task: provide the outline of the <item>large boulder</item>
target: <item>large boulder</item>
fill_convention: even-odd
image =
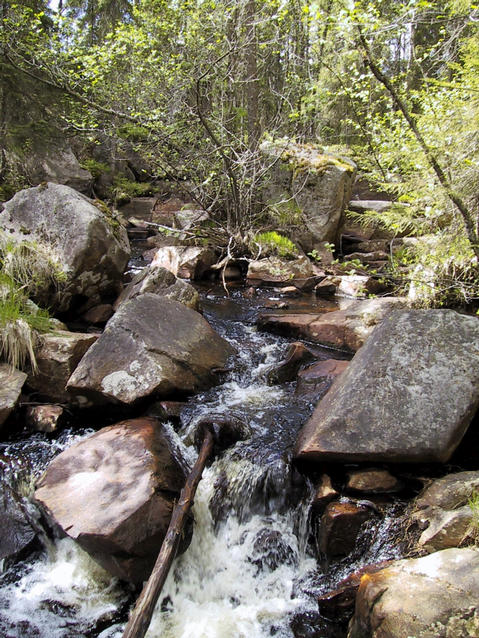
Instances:
[[[479,319],[449,310],[398,310],[389,314],[374,330],[367,342],[356,354],[346,371],[338,378],[301,431],[296,446],[296,457],[303,460],[353,462],[363,461],[386,462],[446,462],[461,440],[479,403]]]
[[[390,566],[375,573],[362,575],[356,599],[355,613],[349,628],[348,638],[471,638],[479,633],[479,611],[478,607],[479,585],[479,551],[475,548],[444,550],[421,558],[396,561]]]
[[[22,388],[27,378],[26,374],[5,363],[0,363],[0,427],[4,423],[15,407],[21,394]]]
[[[82,193],[89,194],[93,183],[93,178],[90,172],[82,167],[79,162],[72,149],[69,145],[64,144],[59,146],[41,148],[37,147],[34,152],[23,158],[22,162],[27,171],[30,183],[33,184],[39,184],[43,182],[51,182],[68,186]]]
[[[351,302],[344,308],[332,312],[312,313],[284,313],[280,314],[270,313],[262,313],[258,320],[258,328],[288,336],[299,337],[334,348],[355,352],[364,344],[376,325],[380,323],[393,309],[404,306],[405,302],[402,298],[376,298]]]
[[[476,538],[478,533],[476,517],[470,505],[474,500],[479,491],[479,471],[468,471],[448,475],[433,482],[417,499],[410,517],[411,522],[417,523],[422,531],[418,543],[420,548],[429,552],[460,546],[467,541],[471,542]]]
[[[130,404],[142,398],[152,395],[163,397],[175,392],[193,392],[216,383],[215,369],[222,369],[234,349],[215,332],[201,315],[178,302],[148,292],[121,305],[117,312],[107,324],[104,332],[83,358],[66,386],[79,394],[87,395],[97,400],[119,402]]]
[[[36,350],[37,369],[29,374],[27,383],[30,388],[52,401],[67,402],[72,401],[72,395],[66,390],[66,385],[71,375],[84,355],[97,339],[97,335],[89,333],[76,333],[63,330],[58,330],[53,333],[43,334]]]
[[[122,277],[130,252],[126,231],[112,216],[96,207],[89,199],[67,186],[49,183],[37,187],[22,190],[6,203],[0,215],[0,224],[13,242],[28,241],[42,245],[49,251],[52,261],[63,274],[60,290],[53,289],[48,281],[39,287],[37,300],[56,311],[65,311],[80,305],[93,305],[108,297],[116,296],[121,290]]]
[[[186,306],[195,310],[199,310],[199,295],[195,288],[186,282],[176,278],[172,272],[160,266],[154,266],[150,265],[139,272],[128,285],[114,304],[115,310],[124,302],[145,293],[151,293],[166,297],[181,302]]]
[[[329,154],[318,147],[281,140],[274,142],[262,142],[261,147],[265,165],[269,167],[269,178],[263,194],[266,202],[276,214],[299,218],[298,225],[305,229],[296,237],[304,250],[309,251],[319,242],[336,242],[343,220],[343,214],[349,200],[356,172],[356,165],[349,159]]]
[[[64,451],[51,462],[37,486],[35,498],[52,522],[78,543],[111,573],[123,579],[138,583],[148,578],[168,527],[174,503],[184,483],[185,475],[161,424],[153,418],[143,418],[122,422],[103,429]]]

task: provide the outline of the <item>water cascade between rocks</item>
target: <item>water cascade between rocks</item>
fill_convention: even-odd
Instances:
[[[397,548],[391,543],[395,504],[390,504],[364,527],[355,549],[348,557],[328,565],[319,558],[311,522],[312,489],[291,463],[291,453],[298,431],[314,408],[307,398],[294,395],[294,384],[267,385],[266,371],[284,356],[288,340],[256,331],[257,302],[245,299],[239,292],[227,300],[220,292],[208,294],[203,301],[204,314],[217,331],[235,347],[238,353],[222,384],[189,400],[181,415],[181,425],[168,428],[179,454],[192,465],[196,453],[192,441],[196,423],[212,414],[240,420],[250,427],[252,436],[221,453],[205,471],[195,499],[193,541],[186,552],[176,559],[162,593],[147,636],[151,638],[263,638],[270,636],[304,638],[342,636],[341,630],[318,615],[317,597],[360,565],[399,556]],[[42,533],[43,546],[36,546],[21,562],[3,564],[0,579],[0,635],[9,638],[120,638],[134,595],[133,588],[114,580],[69,538],[51,541]],[[83,430],[65,431],[54,439],[39,434],[0,445],[0,465],[5,483],[13,485],[23,494],[30,518],[41,526],[36,509],[27,501],[35,482],[53,456],[92,431],[85,422]],[[331,358],[331,352],[324,351],[323,359]]]

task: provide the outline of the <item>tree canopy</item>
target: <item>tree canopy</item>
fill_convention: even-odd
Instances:
[[[8,149],[15,148],[17,158],[46,132],[95,142],[106,137],[126,139],[148,160],[153,176],[178,180],[215,218],[225,239],[247,235],[264,213],[260,196],[265,174],[259,162],[258,145],[266,138],[286,138],[338,148],[348,146],[364,175],[375,187],[390,194],[396,204],[388,214],[374,220],[397,234],[422,238],[408,257],[423,265],[414,275],[433,304],[450,299],[450,291],[466,300],[477,297],[476,272],[479,253],[478,166],[479,75],[479,7],[466,0],[412,0],[404,2],[377,0],[185,0],[177,3],[166,0],[63,0],[54,12],[45,1],[3,2],[0,74],[2,154],[0,172],[3,182],[18,185],[26,178],[18,165],[8,161]]]

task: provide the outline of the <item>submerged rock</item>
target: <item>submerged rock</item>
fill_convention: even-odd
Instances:
[[[396,561],[390,566],[373,574],[364,575],[361,579],[356,601],[355,613],[349,627],[348,638],[467,638],[479,635],[479,617],[478,601],[479,593],[479,549],[447,549],[421,558]]]
[[[138,583],[148,578],[168,527],[173,507],[185,480],[185,475],[173,452],[171,444],[161,424],[154,418],[141,418],[122,422],[103,429],[64,451],[51,462],[37,486],[35,498],[51,520],[80,545],[109,572],[122,579]]]
[[[22,190],[4,205],[4,210],[0,214],[0,224],[12,242],[30,241],[45,246],[51,254],[51,259],[63,274],[60,289],[55,289],[48,281],[41,286],[39,281],[36,301],[54,311],[64,311],[81,306],[91,306],[119,293],[121,289],[123,274],[130,252],[126,231],[117,221],[97,208],[89,199],[67,186],[48,183],[37,187]]]
[[[461,440],[479,404],[479,319],[447,310],[401,310],[390,313],[375,330],[367,342],[355,356],[348,367],[317,406],[312,416],[300,432],[295,453],[298,459],[311,461],[446,462]]]
[[[217,334],[200,314],[178,302],[148,292],[121,305],[98,340],[87,352],[70,378],[67,387],[76,394],[85,396],[98,402],[110,401],[131,404],[140,399],[150,396],[164,397],[174,392],[191,393],[212,385],[216,382],[215,371],[224,367],[228,358],[233,352],[233,348]]]

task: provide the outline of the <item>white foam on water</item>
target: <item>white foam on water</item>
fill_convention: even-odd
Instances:
[[[208,506],[214,487],[214,471],[208,469],[199,487],[194,506],[195,524],[192,542],[185,554],[178,558],[167,580],[147,634],[148,638],[262,638],[271,635],[271,628],[276,627],[276,636],[292,636],[287,615],[312,603],[293,595],[293,584],[296,576],[313,568],[314,559],[299,555],[298,542],[292,531],[292,517],[276,515],[268,516],[256,515],[243,524],[232,514],[216,531]],[[265,530],[279,532],[282,540],[291,548],[292,562],[280,562],[276,569],[262,568],[253,561],[260,560],[262,552],[268,553],[272,548],[256,548],[258,533]],[[161,610],[161,601],[165,601],[165,609]]]
[[[113,615],[126,596],[115,580],[98,565],[77,545],[69,538],[57,540],[48,553],[35,562],[24,576],[17,581],[3,588],[0,592],[0,629],[4,627],[9,638],[23,638],[30,635],[52,638],[64,638],[68,635],[82,636],[78,630],[83,623],[85,627],[93,627],[98,620]],[[71,625],[77,629],[70,634],[68,630]]]

